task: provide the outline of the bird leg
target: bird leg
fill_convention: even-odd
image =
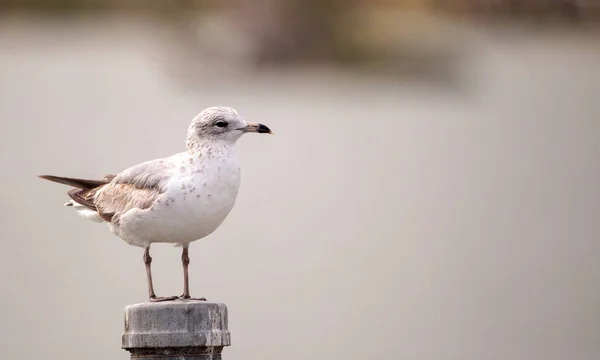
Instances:
[[[188,251],[188,245],[184,245],[183,247],[182,254],[182,262],[184,274],[184,289],[183,294],[179,298],[184,299],[206,301],[206,299],[204,298],[191,298],[189,291],[189,285],[188,266],[190,261]]]
[[[149,246],[145,250],[143,259],[146,267],[146,272],[148,285],[149,297],[149,301],[154,302],[166,301],[173,300],[179,298],[175,296],[167,297],[157,297],[154,291],[151,272],[151,266],[152,258],[149,252]]]

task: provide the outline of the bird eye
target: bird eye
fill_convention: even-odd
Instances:
[[[216,126],[222,128],[226,127],[228,124],[227,122],[223,121],[219,121],[215,123]]]

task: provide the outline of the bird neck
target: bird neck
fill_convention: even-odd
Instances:
[[[235,144],[227,139],[199,139],[195,137],[193,138],[188,137],[187,144],[187,150],[192,156],[197,157],[207,157],[222,156],[230,154],[235,153]]]

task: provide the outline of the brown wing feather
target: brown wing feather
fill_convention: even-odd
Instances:
[[[78,179],[45,175],[39,177],[44,179],[72,186],[77,188],[68,191],[68,196],[76,202],[89,209],[97,212],[101,218],[108,222],[117,223],[121,215],[132,209],[146,209],[152,206],[161,193],[170,176],[169,168],[161,158],[133,166],[116,175],[112,174],[106,175],[100,180],[94,180]]]
[[[131,184],[119,184],[112,182],[111,183],[99,189],[95,195],[94,204],[96,209],[101,217],[107,221],[118,222],[118,217],[123,214],[132,209],[149,209],[160,195],[160,191],[156,188],[139,188]]]
[[[88,190],[82,189],[72,189],[67,192],[68,196],[76,202],[90,209],[95,211],[97,210],[95,206],[93,197],[98,188]]]
[[[79,189],[75,189],[69,190],[67,194],[76,202],[86,207],[91,210],[96,211],[100,217],[104,220],[108,222],[112,221],[114,213],[110,213],[104,212],[100,209],[98,209],[94,202],[94,198],[96,194],[104,186],[86,190]]]
[[[171,175],[167,162],[162,159],[157,159],[133,166],[116,175],[108,175],[103,178],[110,181],[110,183],[100,188],[94,196],[94,204],[98,212],[103,219],[117,223],[121,215],[132,209],[149,209],[162,193],[165,185]]]
[[[113,174],[111,179],[110,177],[111,175],[107,175],[101,180],[77,179],[78,178],[61,177],[49,175],[40,175],[39,177],[50,181],[59,183],[75,187],[81,189],[90,189],[104,185],[111,181],[115,177]]]

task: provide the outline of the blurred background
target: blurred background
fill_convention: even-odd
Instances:
[[[126,244],[102,226],[77,217],[72,209],[62,207],[68,188],[35,178],[39,173],[93,178],[120,171],[133,164],[183,151],[188,122],[206,106],[227,105],[235,108],[249,121],[259,121],[274,129],[275,136],[245,136],[238,145],[243,166],[242,184],[234,211],[215,233],[190,247],[191,294],[229,305],[233,346],[224,349],[224,359],[409,359],[413,360],[538,359],[596,360],[600,358],[600,40],[600,3],[596,0],[360,0],[48,1],[0,0],[0,84],[1,158],[0,346],[3,359],[128,359],[128,353],[120,349],[124,305],[147,301],[142,250]],[[180,249],[167,245],[153,246],[155,286],[159,295],[179,295],[182,287]]]

